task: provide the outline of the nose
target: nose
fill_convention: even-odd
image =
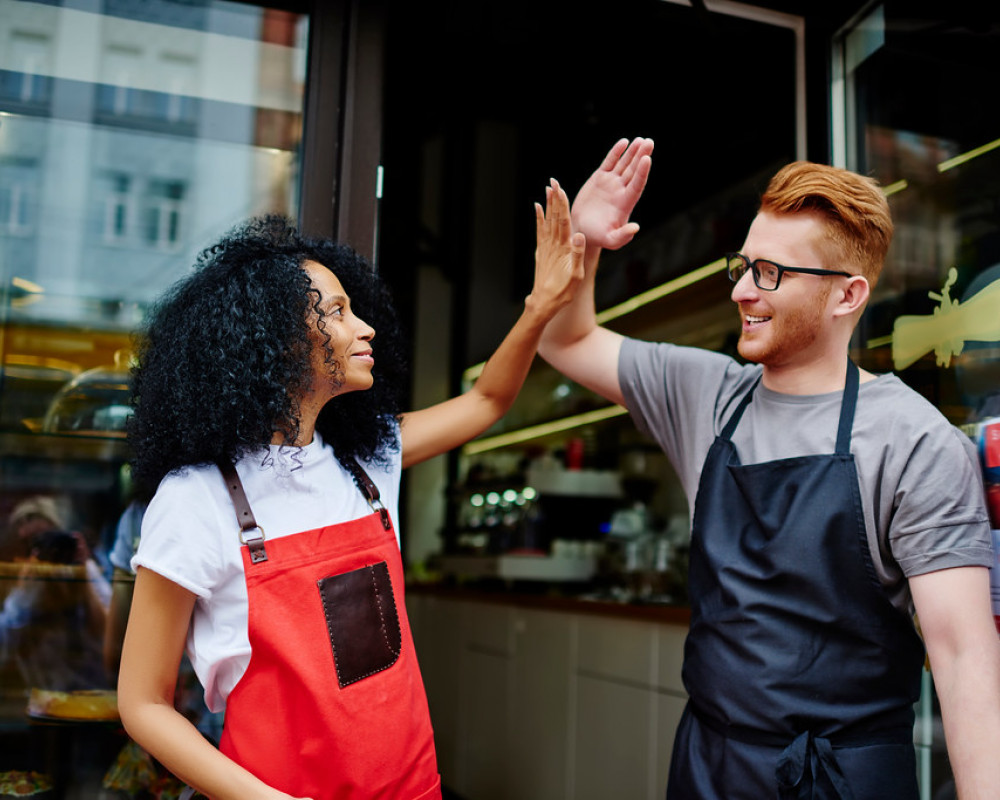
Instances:
[[[373,339],[375,335],[375,330],[370,325],[360,318],[357,318],[358,325],[357,338],[364,341],[369,341]]]
[[[731,294],[731,299],[737,304],[744,301],[755,299],[758,292],[759,291],[753,279],[752,271],[748,269],[734,285]]]

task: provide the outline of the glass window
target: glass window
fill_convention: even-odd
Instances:
[[[1000,544],[1000,452],[988,443],[1000,441],[1000,214],[1000,109],[991,100],[1000,72],[995,56],[1000,34],[976,14],[950,13],[941,4],[877,5],[839,40],[840,75],[837,84],[843,128],[835,132],[835,151],[841,164],[877,178],[887,191],[896,231],[884,271],[856,335],[852,351],[861,365],[875,372],[893,371],[933,403],[978,444],[988,491],[995,547]],[[955,790],[941,732],[940,713],[929,679],[919,711],[917,733],[924,785],[935,798],[954,798]],[[993,569],[994,613],[1000,626],[1000,569]]]
[[[127,748],[120,726],[114,724],[113,690],[129,589],[129,559],[137,540],[141,510],[130,503],[124,436],[132,337],[151,302],[190,268],[199,250],[248,215],[272,211],[296,218],[309,18],[305,15],[225,1],[120,0],[75,6],[23,0],[0,0],[0,771],[33,772],[56,784],[57,796],[98,796],[102,786],[138,794],[143,755]],[[218,721],[206,713],[198,693],[183,685],[179,697],[208,736],[217,733]]]

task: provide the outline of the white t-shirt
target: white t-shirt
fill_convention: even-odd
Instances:
[[[187,467],[163,478],[143,517],[139,549],[132,561],[133,570],[144,566],[197,595],[185,650],[205,691],[205,701],[211,712],[223,711],[228,695],[246,671],[251,655],[248,633],[248,598],[240,550],[239,531],[232,502],[218,469],[214,466]],[[241,460],[236,466],[256,519],[268,540],[355,519],[373,513],[362,493],[317,432],[311,444],[301,448],[274,446]],[[397,518],[401,461],[398,450],[387,468],[361,463],[375,484],[395,524]]]

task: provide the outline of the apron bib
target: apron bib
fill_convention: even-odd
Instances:
[[[223,469],[241,523],[242,554],[249,600],[250,664],[228,698],[220,750],[269,785],[298,797],[333,800],[441,798],[441,791],[429,713],[404,604],[402,562],[392,525],[369,478],[358,467],[355,476],[376,513],[351,521],[264,541],[233,470]]]
[[[690,700],[676,737],[667,796],[678,800],[760,798],[876,800],[917,798],[915,754],[912,743],[913,705],[919,697],[924,648],[910,619],[893,606],[878,581],[868,546],[857,473],[849,448],[859,384],[858,369],[849,362],[835,452],[742,466],[731,438],[757,386],[751,387],[707,454],[696,496],[690,555],[691,628],[685,645],[683,677]]]

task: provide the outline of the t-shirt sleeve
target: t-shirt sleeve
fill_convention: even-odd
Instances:
[[[213,469],[189,469],[163,478],[143,517],[138,551],[132,560],[133,571],[141,566],[157,573],[202,598],[209,597],[223,574],[222,536],[228,535],[238,542],[238,528],[235,518],[220,519],[220,509],[228,508],[214,498],[208,481],[217,476]],[[219,490],[224,493],[225,489],[219,479]]]
[[[735,403],[756,379],[759,368],[741,366],[727,355],[702,349],[625,338],[619,356],[619,380],[626,406],[639,430],[653,438],[665,452],[676,470],[687,493],[691,498],[705,456],[718,430],[718,420],[727,418]]]
[[[975,449],[970,439],[955,427],[943,420],[938,424],[930,425],[917,436],[914,446],[899,466],[900,476],[895,491],[889,537],[892,554],[907,577],[943,569],[965,566],[991,566],[993,558],[991,532],[984,502],[982,478]]]

